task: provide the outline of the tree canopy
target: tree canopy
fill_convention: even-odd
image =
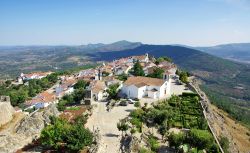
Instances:
[[[132,71],[133,69],[133,75],[138,76],[145,76],[145,74],[141,65],[139,61],[140,60],[137,60],[134,65]]]
[[[162,68],[156,67],[155,69],[154,67],[153,73],[149,74],[148,77],[157,78],[158,78],[162,79],[163,77],[164,70]]]
[[[108,95],[109,99],[116,99],[117,97],[119,84],[118,83],[116,84],[110,85],[108,89],[107,88],[107,92],[109,95],[109,97]]]
[[[65,147],[68,151],[72,152],[76,152],[82,149],[91,144],[92,144],[93,140],[93,135],[89,130],[84,128],[84,124],[87,123],[82,120],[78,119],[78,121],[73,124],[71,124],[65,120],[59,118],[53,117],[52,118],[52,123],[44,128],[41,133],[41,141],[44,146],[56,149],[56,150],[60,150]]]

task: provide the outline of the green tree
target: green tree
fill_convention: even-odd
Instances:
[[[108,89],[107,88],[107,92],[109,96],[108,95],[109,99],[117,99],[118,90],[119,84],[118,83],[116,84],[110,85]]]
[[[180,80],[184,83],[188,83],[188,76],[186,72],[181,72],[179,76]]]
[[[133,67],[133,74],[136,76],[145,76],[145,74],[141,65],[139,61],[140,60],[137,60]]]
[[[124,130],[126,132],[127,131],[129,127],[125,120],[121,120],[117,123],[117,127],[119,131],[122,131],[122,137],[123,135]]]
[[[51,125],[46,126],[42,131],[41,134],[41,143],[46,146],[52,148],[57,149],[58,151],[64,148],[68,149],[69,152],[76,152],[93,143],[93,136],[91,132],[87,129],[84,128],[84,124],[87,123],[81,120],[81,119],[71,124],[65,120],[59,118],[53,117],[51,119]]]
[[[154,67],[153,73],[148,75],[148,77],[157,78],[161,78],[159,79],[163,78],[163,76],[164,70],[162,68],[156,67],[155,69]]]
[[[91,132],[87,129],[85,129],[83,124],[80,124],[78,123],[70,128],[67,133],[66,138],[67,145],[66,145],[68,149],[74,151],[78,151],[85,148],[87,146],[91,145],[93,141],[93,136]]]
[[[47,78],[49,82],[56,83],[58,80],[58,74],[57,73],[53,73],[49,75],[45,78]]]
[[[78,80],[76,84],[74,85],[74,89],[85,89],[88,84],[86,81],[82,80]]]
[[[53,148],[58,149],[65,145],[66,144],[65,139],[66,141],[66,137],[69,132],[68,131],[70,130],[70,126],[65,120],[57,118],[54,118],[52,124],[53,125],[49,125],[44,128],[41,133],[41,140],[42,144],[48,147],[52,147]]]
[[[58,110],[60,111],[64,111],[66,108],[67,101],[62,99],[62,101],[61,99],[57,105]]]
[[[73,96],[74,102],[78,102],[78,103],[82,100],[84,99],[85,95],[85,89],[81,88],[80,89],[76,89],[73,94]]]
[[[176,134],[172,132],[169,136],[168,138],[170,146],[176,147],[175,148],[175,149],[178,148],[182,143],[183,145],[183,143],[185,139],[185,135],[181,132],[177,134]]]

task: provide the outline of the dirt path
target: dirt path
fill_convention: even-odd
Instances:
[[[98,153],[118,153],[120,152],[119,147],[120,149],[121,132],[117,130],[117,124],[119,120],[124,118],[129,115],[130,112],[134,109],[135,109],[133,105],[123,106],[114,107],[110,112],[106,112],[106,102],[95,102],[94,104],[98,107],[94,108],[92,116],[89,119],[86,125],[90,130],[97,129],[99,129],[101,137],[99,151],[98,149]]]

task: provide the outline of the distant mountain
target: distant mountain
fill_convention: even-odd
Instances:
[[[237,61],[240,62],[250,63],[250,43],[235,43],[233,44],[228,44],[215,46],[209,47],[196,47],[196,49],[200,50],[213,55],[224,58]]]
[[[185,47],[168,45],[142,45],[138,47],[133,49],[120,51],[100,52],[93,54],[89,54],[94,60],[98,61],[102,60],[109,61],[123,57],[131,56],[135,55],[139,55],[147,53],[152,56],[156,57],[165,56],[171,57],[174,61],[180,68],[188,71],[195,75],[203,81],[202,89],[206,91],[211,99],[216,105],[230,113],[234,117],[250,126],[250,67],[247,65],[234,62],[224,59],[193,49]]]
[[[131,42],[124,40],[121,41],[118,41],[113,43],[107,44],[103,44],[101,43],[95,44],[81,45],[80,48],[85,50],[98,51],[104,52],[107,51],[119,51],[128,49],[132,49],[140,46],[141,45],[143,44],[139,42]]]

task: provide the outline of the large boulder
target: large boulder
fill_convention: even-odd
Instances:
[[[13,115],[15,112],[14,108],[11,105],[9,100],[8,99],[4,100],[3,99],[1,96],[0,101],[0,127],[5,124],[12,120],[13,116]]]
[[[50,105],[43,111],[38,111],[29,116],[25,117],[23,121],[17,126],[16,131],[17,134],[23,134],[29,136],[36,137],[39,135],[40,135],[41,130],[48,124],[50,123],[50,116],[57,116],[61,113],[57,110],[56,105]]]
[[[30,143],[35,139],[39,138],[40,134],[42,130],[45,126],[46,125],[50,123],[50,116],[57,116],[59,115],[59,111],[57,110],[56,105],[51,105],[44,109],[45,110],[40,110],[31,114],[27,116],[20,122],[16,125],[15,129],[12,129],[15,131],[14,134],[12,130],[8,130],[5,132],[0,132],[0,153],[11,153],[15,152],[19,149]]]

